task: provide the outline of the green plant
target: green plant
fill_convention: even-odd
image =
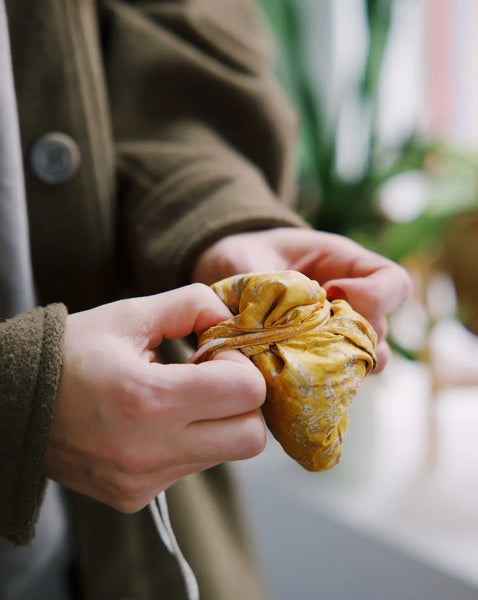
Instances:
[[[307,69],[307,47],[303,32],[303,4],[298,0],[260,0],[278,38],[280,50],[278,76],[300,113],[302,124],[298,156],[302,205],[307,205],[305,215],[314,227],[346,235],[397,261],[412,253],[426,250],[438,240],[451,215],[464,208],[476,205],[478,162],[476,156],[464,154],[434,140],[425,140],[416,130],[388,153],[379,147],[376,132],[378,89],[392,21],[393,0],[363,0],[368,28],[368,44],[363,72],[356,90],[360,109],[369,124],[363,171],[353,180],[343,178],[337,170],[337,123],[327,119],[321,94],[317,93]],[[409,223],[393,223],[383,214],[378,201],[379,194],[385,184],[400,174],[417,171],[424,173],[430,182],[430,196],[427,209]]]

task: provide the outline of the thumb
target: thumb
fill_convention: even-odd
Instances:
[[[134,303],[130,308],[135,311],[135,316],[129,323],[129,330],[136,327],[135,336],[145,337],[145,347],[152,348],[157,346],[165,339],[172,339],[181,338],[193,333],[200,334],[207,329],[221,321],[229,319],[232,315],[226,306],[208,286],[199,283],[195,283],[177,289],[159,294],[124,301]]]

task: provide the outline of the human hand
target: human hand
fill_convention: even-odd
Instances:
[[[266,438],[264,422],[259,408],[265,399],[265,383],[259,371],[238,351],[226,352],[203,364],[160,364],[155,362],[155,349],[163,340],[184,337],[192,332],[199,333],[232,315],[212,291],[204,285],[195,284],[163,294],[124,300],[68,316],[64,346],[64,358],[57,401],[45,461],[45,474],[64,485],[124,512],[136,512],[180,477],[208,468],[221,462],[252,457],[263,450]]]
[[[277,271],[291,269],[299,271],[316,280],[326,289],[330,300],[338,298],[346,299],[356,311],[365,317],[374,328],[378,336],[377,357],[378,364],[375,373],[383,370],[391,353],[385,339],[388,329],[386,314],[395,311],[409,296],[412,288],[410,278],[405,270],[394,262],[366,249],[347,238],[334,234],[301,228],[277,228],[268,230],[230,235],[218,241],[203,252],[196,263],[192,275],[193,280],[210,284],[225,277],[240,273]]]

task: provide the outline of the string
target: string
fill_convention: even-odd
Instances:
[[[163,543],[167,549],[177,560],[185,583],[188,600],[200,600],[199,587],[195,575],[183,554],[176,539],[169,516],[169,512],[165,493],[163,490],[154,500],[150,502],[149,507],[158,533]]]

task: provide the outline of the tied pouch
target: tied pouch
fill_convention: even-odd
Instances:
[[[267,398],[262,408],[267,426],[288,454],[309,471],[322,471],[332,468],[340,459],[348,423],[348,410],[359,386],[365,376],[375,368],[376,334],[368,322],[351,308],[345,300],[327,300],[325,291],[318,283],[295,271],[284,271],[272,273],[254,273],[229,277],[210,286],[234,315],[231,319],[217,324],[202,334],[199,341],[198,362],[210,359],[219,352],[231,349],[240,349],[262,373],[267,385]]]

